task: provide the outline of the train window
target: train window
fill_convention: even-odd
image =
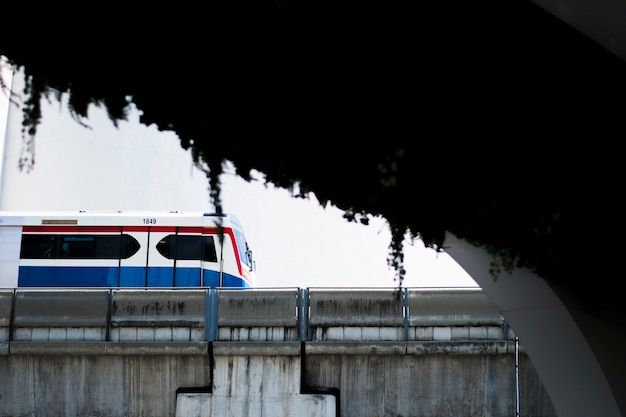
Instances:
[[[252,252],[249,247],[244,235],[243,232],[237,229],[234,229],[234,232],[238,248],[241,261],[245,264],[251,269],[253,269],[253,265]]]
[[[200,260],[202,252],[202,236],[195,236],[179,235],[177,237],[176,260]]]
[[[47,235],[25,234],[22,239],[20,258],[25,259],[63,258],[74,259],[119,259],[121,255],[124,259],[130,257],[139,250],[139,244],[137,240],[131,236],[127,235]]]
[[[122,235],[122,246],[120,251],[121,255],[121,259],[128,259],[140,250],[140,245],[138,241],[133,237],[129,235]]]
[[[163,256],[168,259],[173,259],[173,255],[169,255],[174,253],[175,243],[174,239],[176,235],[168,235],[159,241],[156,246],[158,252]]]
[[[205,236],[205,243],[203,257],[203,261],[213,262],[217,262],[217,257],[215,245],[213,236]]]
[[[205,260],[203,261],[217,262],[217,258],[215,246],[212,236],[169,235],[161,239],[157,244],[157,249],[159,253],[168,259],[185,260]]]
[[[54,235],[23,235],[21,245],[20,259],[31,259],[54,258],[56,257],[56,240]]]
[[[95,258],[95,236],[60,236],[59,238],[61,246],[61,250],[60,257],[67,258],[88,258],[92,259]]]

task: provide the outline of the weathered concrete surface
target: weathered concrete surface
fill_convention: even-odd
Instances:
[[[162,290],[118,293],[115,289],[106,297],[111,304],[104,303],[102,295],[62,294],[58,301],[55,292],[31,290],[23,297],[21,291],[0,293],[3,303],[0,309],[0,417],[53,416],[118,416],[131,417],[192,416],[405,417],[416,416],[511,417],[519,404],[522,416],[553,417],[557,415],[538,375],[511,330],[481,292],[397,292],[393,290],[324,292],[280,291],[243,291],[221,294],[202,290],[183,292]],[[99,300],[94,309],[82,300]],[[60,307],[51,311],[48,306],[50,302]]]
[[[80,343],[47,343],[15,342],[15,352],[0,357],[0,416],[122,416],[126,417],[197,416],[282,416],[315,417],[422,416],[511,417],[516,407],[516,372],[513,345],[509,342],[432,342],[305,342],[303,357],[299,343],[263,342],[219,342],[205,350],[200,343],[85,343],[82,353]],[[519,356],[519,394],[521,415],[556,417],[551,401],[530,361],[523,351]],[[108,349],[94,349],[98,345],[108,345]]]
[[[300,377],[301,373],[299,357],[289,356],[272,357],[262,356],[216,356],[214,382],[211,393],[184,393],[178,394],[176,417],[208,417],[212,416],[235,417],[335,417],[337,413],[336,396],[325,394],[301,394],[300,389]]]
[[[307,354],[306,367],[306,385],[310,387],[335,387],[340,394],[340,417],[404,416],[437,417],[447,416],[482,417],[507,417],[515,415],[516,396],[515,363],[513,354],[475,353],[471,344],[463,347],[456,343],[454,349],[445,349],[443,343],[435,343],[443,349],[437,354],[431,349],[418,350],[426,353],[399,355],[380,349],[373,353],[347,346],[347,351],[354,354],[342,354],[337,350],[333,350],[333,354]],[[520,407],[522,416],[556,416],[550,400],[528,358],[523,353],[520,357]]]
[[[163,417],[175,415],[176,401],[176,390],[182,387],[201,387],[210,385],[210,359],[208,355],[116,355],[44,354],[29,355],[11,354],[0,358],[0,416],[21,417],[114,417]]]

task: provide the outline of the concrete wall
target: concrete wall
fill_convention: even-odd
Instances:
[[[514,335],[480,290],[296,290],[125,290],[109,289],[65,291],[20,289],[0,291],[0,416],[244,416],[301,417],[344,416],[514,416],[519,408],[521,416],[556,416],[554,409],[534,369]]]

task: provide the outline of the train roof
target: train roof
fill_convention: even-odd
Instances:
[[[148,211],[0,211],[0,226],[39,226],[44,225],[101,226],[145,226],[149,225],[170,226],[216,226],[220,224],[226,228],[235,224],[239,226],[239,222],[234,215],[227,213],[220,214],[196,211]]]

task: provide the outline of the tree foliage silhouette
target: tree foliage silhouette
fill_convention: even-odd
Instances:
[[[397,270],[400,284],[404,273],[402,241],[407,233],[436,250],[444,250],[447,231],[489,251],[494,257],[494,272],[525,266],[556,285],[568,285],[590,306],[596,306],[600,297],[587,289],[583,265],[575,274],[565,266],[584,258],[588,245],[569,246],[584,236],[603,237],[594,244],[602,248],[613,234],[606,231],[617,206],[614,194],[598,191],[597,182],[620,177],[614,170],[613,139],[623,133],[623,109],[613,100],[626,92],[623,62],[528,1],[463,0],[415,6],[369,1],[316,2],[305,0],[223,2],[210,5],[205,12],[185,3],[149,9],[109,6],[88,18],[68,19],[68,9],[55,4],[34,11],[16,10],[6,25],[0,53],[27,75],[24,113],[25,169],[33,168],[41,100],[68,93],[70,110],[79,122],[88,116],[89,105],[105,106],[113,123],[124,120],[131,102],[142,111],[141,123],[174,131],[199,164],[205,165],[216,205],[220,209],[218,179],[225,161],[233,162],[239,175],[249,180],[251,170],[261,171],[270,183],[283,188],[300,190],[297,198],[313,191],[323,205],[332,204],[343,210],[347,220],[367,223],[369,216],[384,216],[392,230],[388,263]],[[36,28],[38,35],[32,39],[22,33]]]

